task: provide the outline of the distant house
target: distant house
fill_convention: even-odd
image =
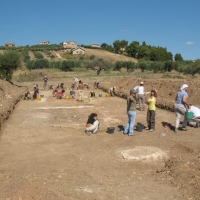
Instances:
[[[68,42],[63,42],[63,45],[64,51],[70,51],[73,49],[71,48],[76,48],[78,46],[76,42],[72,41],[66,41]]]
[[[15,47],[15,43],[5,43],[5,47]]]
[[[91,47],[95,47],[100,48],[100,45],[95,43],[90,44]]]
[[[126,45],[125,47],[121,47],[120,49],[121,51],[125,51],[126,49]]]
[[[51,43],[48,41],[41,41],[40,44],[43,45],[47,45]]]
[[[76,47],[71,49],[72,54],[75,55],[83,55],[85,53],[85,49],[82,47],[78,46]]]

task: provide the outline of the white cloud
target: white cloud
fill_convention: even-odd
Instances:
[[[191,41],[189,41],[185,43],[188,45],[193,45],[195,43]]]
[[[129,33],[129,30],[127,29],[123,29],[125,30],[121,30],[121,32]]]

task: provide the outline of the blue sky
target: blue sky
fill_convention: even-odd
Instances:
[[[165,47],[174,55],[179,52],[185,60],[194,60],[200,58],[200,0],[109,0],[21,0],[0,0],[0,46],[2,46],[7,42],[13,42],[18,46],[33,45],[38,44],[42,41],[47,40],[52,44],[57,44],[66,41],[71,40],[75,41],[79,44],[83,44],[88,45],[92,43],[96,43],[100,44],[105,43],[112,45],[115,40],[127,40],[129,44],[133,41],[137,41],[141,44],[144,40],[148,45]]]

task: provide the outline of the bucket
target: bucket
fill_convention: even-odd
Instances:
[[[66,99],[69,99],[70,98],[67,94],[66,97]]]
[[[192,119],[193,117],[193,113],[191,112],[186,112],[185,115],[186,119]]]
[[[113,134],[115,129],[115,127],[107,127],[107,133],[109,134]]]
[[[66,86],[66,90],[69,90],[68,86],[67,88]]]
[[[125,89],[123,87],[119,87],[119,90],[122,91]]]
[[[145,127],[141,124],[137,124],[136,126],[136,130],[139,132],[142,132],[144,128]]]
[[[89,102],[92,102],[94,100],[91,98],[89,98]]]
[[[104,96],[108,97],[111,95],[107,94]]]
[[[102,97],[102,94],[99,94],[99,97]]]
[[[37,100],[41,100],[41,99],[40,95],[38,98],[37,96]]]
[[[44,95],[40,95],[41,98],[44,98]]]

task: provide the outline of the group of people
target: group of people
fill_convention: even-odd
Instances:
[[[28,90],[24,92],[24,100],[31,99],[37,99],[39,96],[39,88],[37,84],[35,84],[33,88],[33,92],[32,96],[31,94]]]
[[[81,102],[83,101],[84,90],[90,88],[89,84],[85,83],[84,83],[76,77],[74,77],[72,84],[70,88],[70,96],[72,99],[76,99]],[[56,84],[58,85],[54,88],[52,84],[50,88],[51,89],[53,89],[53,96],[58,98],[59,99],[60,99],[65,96],[64,83],[60,83],[62,84]],[[91,91],[88,96],[88,98],[91,97],[95,97],[95,92],[93,91]],[[95,90],[97,88],[99,88],[99,81],[95,81],[94,86]],[[60,88],[63,90],[59,91],[59,89]]]
[[[147,93],[144,87],[144,83],[140,81],[140,86],[136,86],[136,87],[130,90],[130,94],[127,99],[127,109],[128,121],[125,127],[124,128],[124,134],[129,136],[133,136],[134,134],[134,125],[136,117],[136,107],[138,100],[139,102],[139,110],[143,111],[144,109],[145,111],[145,106],[147,103],[147,113],[146,120],[147,124],[145,130],[149,130],[151,132],[155,130],[156,103],[157,94],[157,90],[153,88],[150,92],[150,95],[147,101],[145,103],[145,93]],[[187,99],[188,99],[188,86],[187,84],[183,84],[180,88],[176,95],[174,108],[176,116],[175,122],[175,126],[174,131],[176,132],[179,130],[187,131],[186,126],[188,125],[193,126],[197,128],[200,126],[200,109],[197,107],[190,104]],[[99,125],[99,123],[98,118],[96,113],[92,113],[89,117],[86,126],[85,132],[89,135],[92,133],[96,133],[98,129]],[[193,114],[193,118],[189,120],[185,115],[186,112],[192,112]],[[184,115],[184,118],[181,129],[179,127],[181,115]],[[114,87],[113,87],[108,91],[115,91]]]
[[[124,134],[129,136],[133,136],[134,134],[134,125],[136,117],[136,105],[138,100],[142,100],[142,103],[140,103],[140,110],[144,110],[143,104],[145,103],[145,99],[143,95],[139,94],[141,91],[139,87],[138,88],[134,88],[130,90],[130,94],[128,98],[127,99],[127,109],[128,121],[124,129]],[[152,89],[150,93],[150,96],[147,101],[148,108],[147,109],[147,118],[146,116],[147,125],[145,129],[145,130],[149,130],[151,132],[155,130],[155,125],[156,107],[157,89]],[[140,85],[143,85],[143,82],[141,82]]]

